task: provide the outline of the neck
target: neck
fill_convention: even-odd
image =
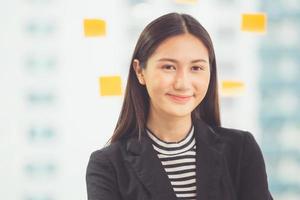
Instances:
[[[163,141],[168,142],[176,142],[180,141],[185,138],[185,137],[188,133],[190,129],[192,124],[191,115],[184,116],[180,117],[172,117],[165,115],[159,114],[154,111],[153,112],[150,108],[149,116],[148,114],[147,126],[151,131],[154,135]]]

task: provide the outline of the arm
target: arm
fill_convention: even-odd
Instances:
[[[251,133],[247,132],[244,137],[244,147],[243,158],[241,168],[241,176],[239,196],[238,199],[241,200],[271,200],[273,199],[269,191],[268,186],[267,177],[264,160],[262,153],[257,143]]]
[[[102,151],[96,151],[91,154],[87,168],[86,174],[86,178],[87,190],[88,200],[121,200],[120,196],[119,195],[116,177],[111,164],[109,160],[104,154]]]

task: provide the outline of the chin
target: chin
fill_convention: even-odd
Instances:
[[[191,115],[191,112],[187,111],[185,112],[181,110],[182,111],[176,111],[170,112],[169,110],[168,114],[173,116],[176,117],[185,117]]]

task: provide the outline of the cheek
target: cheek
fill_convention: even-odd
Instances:
[[[168,92],[168,88],[170,88],[172,84],[172,78],[165,75],[163,75],[159,73],[158,73],[153,76],[152,76],[150,81],[151,83],[151,87],[152,91],[156,93],[156,94]]]
[[[207,92],[209,84],[210,79],[209,76],[206,76],[199,78],[196,80],[195,79],[194,85],[196,89],[196,93],[199,95],[205,95],[206,91]]]

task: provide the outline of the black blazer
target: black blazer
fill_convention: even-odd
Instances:
[[[196,144],[196,170],[197,200],[273,200],[268,188],[267,178],[263,156],[261,151],[253,136],[248,132],[238,130],[219,127],[212,128],[199,119],[194,125]],[[177,199],[170,182],[158,157],[152,146],[150,139],[145,132],[140,142],[134,137],[116,142],[102,149],[92,153],[87,167],[86,176],[87,190],[88,200],[173,200]]]

